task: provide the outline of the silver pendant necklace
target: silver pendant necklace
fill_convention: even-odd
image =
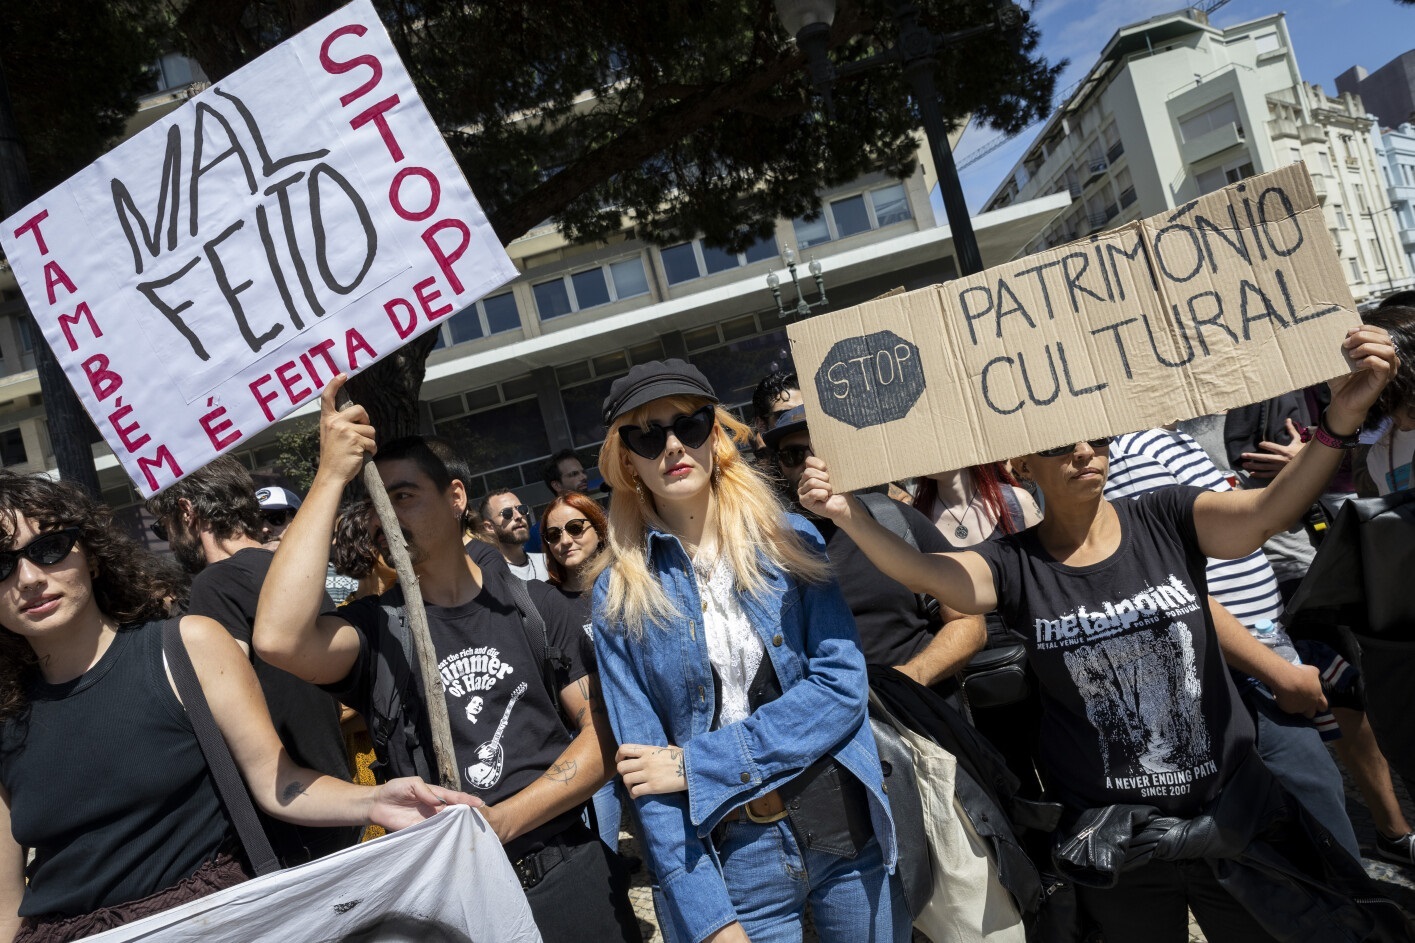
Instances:
[[[951,507],[945,506],[945,510],[956,523],[954,533],[956,538],[960,540],[966,539],[970,533],[969,528],[963,523],[964,519],[971,508],[976,497],[976,491],[970,498],[961,515],[955,515]]]

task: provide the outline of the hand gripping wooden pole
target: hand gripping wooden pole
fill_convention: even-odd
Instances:
[[[392,564],[398,576],[405,600],[405,610],[414,645],[414,653],[423,682],[424,702],[428,713],[439,782],[444,788],[461,791],[461,780],[456,761],[446,700],[418,581],[413,569],[402,532],[376,464],[366,454],[362,477],[384,532]],[[353,403],[342,388],[335,398],[340,409]]]

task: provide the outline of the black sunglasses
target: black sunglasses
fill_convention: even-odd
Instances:
[[[159,540],[164,542],[168,541],[169,536],[167,527],[163,521],[159,520],[149,525],[149,529],[154,536]]]
[[[78,528],[72,527],[49,532],[36,537],[23,547],[7,551],[0,552],[0,582],[8,579],[15,571],[22,556],[39,566],[52,566],[66,558],[79,540],[80,532]]]
[[[797,445],[780,448],[777,452],[777,458],[783,467],[792,468],[802,465],[807,458],[815,455],[810,445]]]
[[[1036,451],[1037,456],[1050,458],[1068,455],[1074,452],[1080,442]],[[1108,436],[1084,441],[1093,449],[1098,451],[1109,446],[1114,438]]]
[[[294,509],[282,509],[263,512],[263,517],[267,524],[273,527],[283,526],[292,520],[295,514]]]
[[[530,507],[524,504],[513,506],[509,506],[500,510],[499,517],[504,521],[510,521],[518,513],[530,521],[532,512]]]
[[[578,538],[593,526],[587,519],[571,519],[562,527],[554,526],[546,528],[543,532],[543,540],[549,544],[558,543],[562,535],[562,531],[569,534],[573,538]]]
[[[695,449],[701,447],[707,440],[715,424],[714,406],[706,405],[690,414],[678,416],[666,427],[654,422],[646,428],[629,425],[621,426],[618,431],[623,444],[640,457],[651,460],[661,455],[666,447],[669,430],[685,448]]]

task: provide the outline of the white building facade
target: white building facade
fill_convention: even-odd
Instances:
[[[1067,194],[1073,202],[1026,249],[1036,251],[1176,207],[1230,183],[1304,160],[1357,302],[1415,283],[1394,225],[1370,131],[1373,122],[1353,95],[1332,98],[1302,80],[1283,14],[1275,14],[1225,29],[1210,26],[1202,13],[1192,9],[1156,17],[1121,29],[1114,35],[1076,92],[1061,106],[985,206],[990,210],[1046,194]]]

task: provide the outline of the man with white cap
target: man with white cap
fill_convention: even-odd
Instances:
[[[265,522],[264,535],[264,543],[267,549],[274,550],[278,545],[280,540],[302,501],[299,495],[282,486],[263,487],[256,491],[256,498]]]

